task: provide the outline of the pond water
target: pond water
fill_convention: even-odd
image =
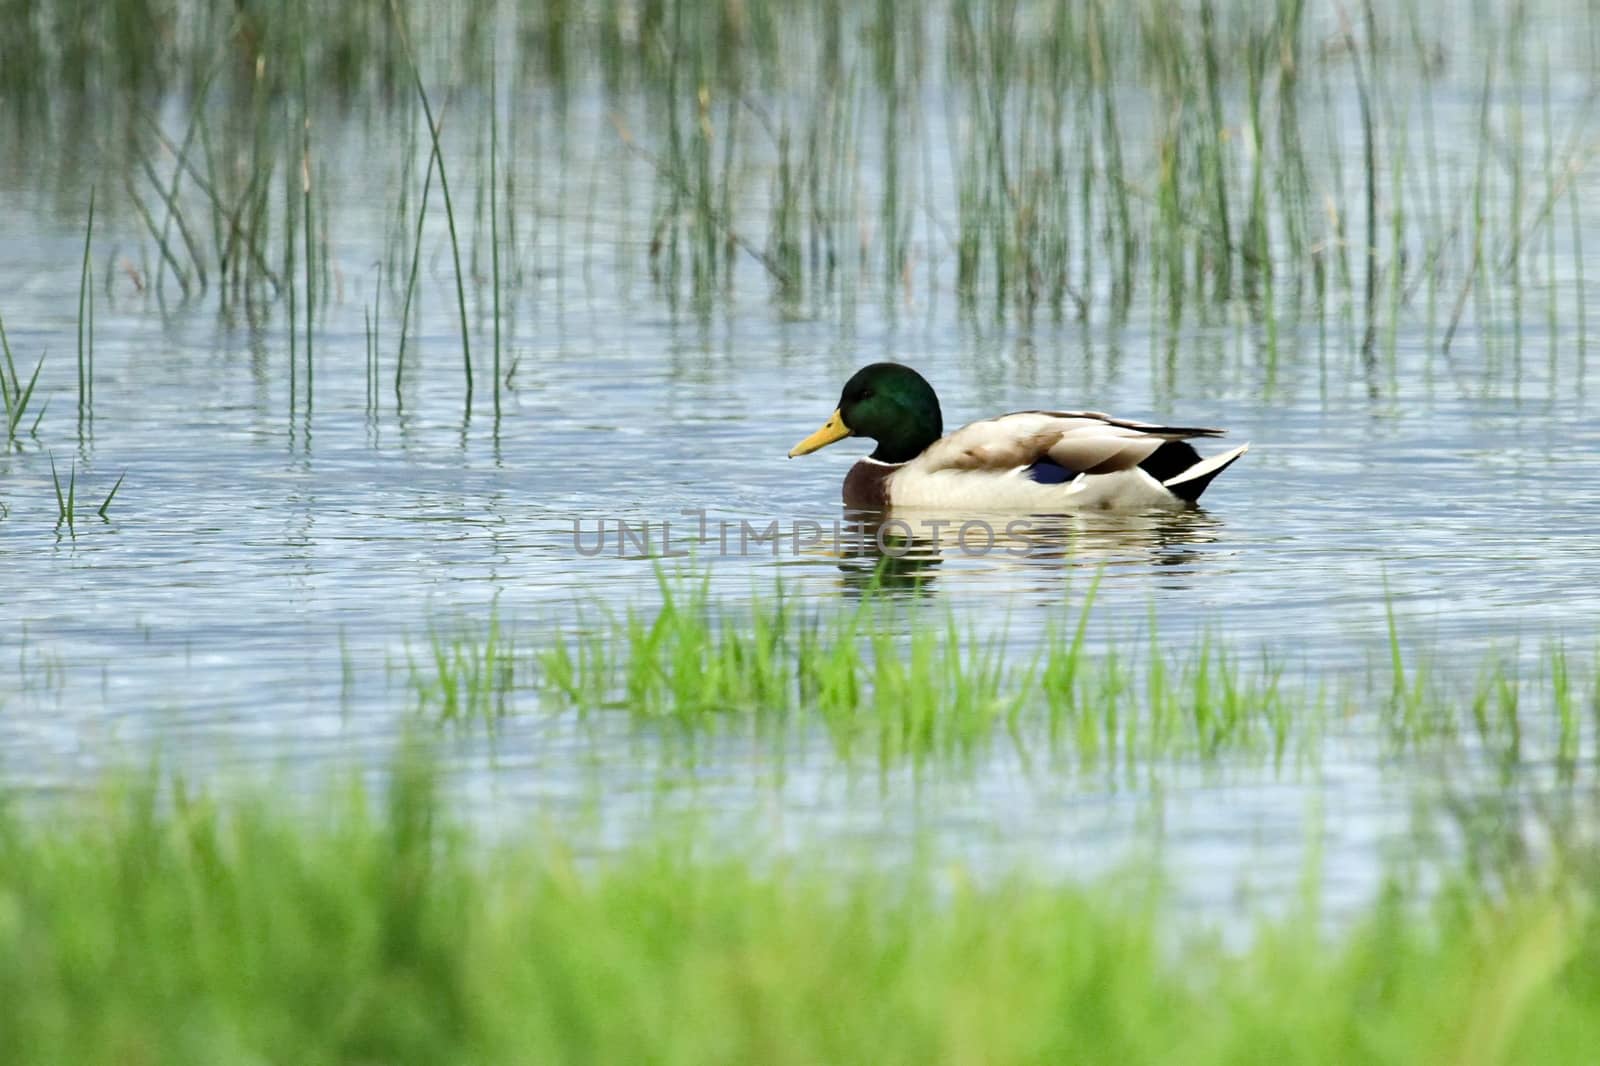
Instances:
[[[150,263],[147,234],[125,208],[103,207],[96,224],[93,410],[78,417],[75,354],[86,179],[57,185],[13,155],[0,199],[0,311],[24,378],[42,353],[39,429],[0,456],[0,762],[10,783],[47,792],[93,785],[98,768],[157,758],[197,778],[245,767],[287,773],[379,766],[416,717],[408,665],[438,628],[502,619],[525,645],[571,622],[576,603],[652,604],[657,563],[617,544],[615,522],[671,531],[729,605],[782,584],[811,603],[849,605],[883,568],[874,549],[738,543],[740,526],[848,523],[838,491],[858,441],[792,461],[784,453],[832,410],[841,384],[859,364],[891,358],[918,366],[941,393],[947,426],[1026,407],[1090,407],[1134,418],[1223,426],[1252,450],[1209,489],[1202,510],[1171,515],[1065,517],[1029,555],[922,545],[887,568],[892,590],[1006,632],[1018,656],[1048,624],[1074,620],[1097,573],[1095,647],[1140,640],[1151,618],[1171,648],[1211,638],[1250,654],[1263,647],[1315,683],[1365,675],[1387,659],[1390,623],[1445,671],[1473,672],[1495,655],[1532,662],[1553,642],[1591,656],[1600,610],[1600,438],[1587,381],[1584,322],[1600,321],[1600,286],[1582,287],[1578,245],[1600,248],[1593,217],[1558,235],[1514,287],[1498,280],[1441,352],[1442,307],[1429,321],[1418,296],[1364,359],[1359,287],[1331,301],[1326,316],[1284,317],[1271,350],[1261,326],[1235,304],[1172,327],[1161,309],[1136,301],[1126,321],[1018,318],[965,307],[946,283],[948,262],[912,291],[775,301],[749,261],[728,293],[708,303],[666,300],[647,268],[650,168],[611,141],[604,101],[576,99],[564,120],[577,134],[562,148],[563,177],[544,173],[518,195],[536,227],[521,250],[529,273],[504,313],[509,385],[493,412],[485,286],[470,288],[479,387],[465,409],[451,263],[440,210],[429,217],[412,354],[397,405],[392,277],[378,309],[379,389],[369,392],[366,330],[394,205],[367,192],[391,187],[400,144],[358,117],[325,118],[327,250],[336,290],[316,318],[312,399],[302,366],[291,385],[286,315],[221,315],[207,299],[162,310],[127,278]],[[710,739],[693,756],[623,719],[575,721],[523,692],[497,731],[448,731],[455,784],[483,815],[512,830],[529,816],[587,826],[600,848],[664,817],[704,817],[787,844],[843,841],[878,849],[938,847],[972,863],[1096,872],[1156,852],[1193,898],[1226,907],[1243,893],[1287,897],[1316,852],[1335,898],[1367,894],[1384,862],[1414,847],[1421,801],[1470,784],[1421,760],[1389,760],[1362,721],[1329,742],[1313,766],[1165,760],[1140,773],[1042,771],[1003,751],[951,772],[845,767],[821,737],[778,760],[754,740]],[[1474,97],[1441,93],[1439,137],[1477,119]],[[51,462],[64,483],[75,469],[75,528],[59,525]],[[1548,763],[1531,758],[1512,791],[1555,788]],[[1578,94],[1557,87],[1556,129],[1578,129]],[[1476,156],[1466,147],[1444,178],[1461,189]],[[1578,201],[1596,203],[1595,174],[1577,171]],[[122,477],[106,521],[92,513]]]

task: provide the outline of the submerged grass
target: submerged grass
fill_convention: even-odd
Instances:
[[[1318,913],[1316,881],[1286,917],[1249,919],[1254,935],[1231,943],[1164,898],[1158,879],[1130,874],[1083,886],[1055,885],[1026,875],[844,861],[840,852],[774,857],[757,847],[669,833],[596,859],[586,844],[525,833],[491,844],[453,820],[426,762],[402,761],[384,795],[333,789],[310,814],[276,797],[220,799],[183,789],[134,788],[78,807],[0,805],[0,1021],[10,1062],[389,1062],[918,1063],[964,1062],[1585,1063],[1600,1035],[1600,923],[1593,853],[1582,850],[1493,894],[1460,877],[1430,903],[1396,887],[1330,931]]]

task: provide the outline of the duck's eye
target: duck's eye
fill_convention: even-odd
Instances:
[[[871,388],[866,389],[860,394],[859,399],[863,401],[869,400],[873,397],[874,393]]]

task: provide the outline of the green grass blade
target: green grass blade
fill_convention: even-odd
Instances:
[[[440,162],[436,144],[430,152],[415,226],[412,258],[402,305],[394,387],[397,407],[403,404],[402,395],[404,361],[410,314],[419,276],[423,231],[434,168]]]
[[[439,125],[435,118],[409,39],[405,26],[393,4],[391,8],[397,23],[402,44],[424,112],[438,167],[441,188],[444,199],[454,267],[463,351],[463,365],[466,390],[466,404],[470,412],[473,392],[473,375],[463,273],[460,260],[459,243],[445,164],[439,138]]]
[[[52,452],[49,457],[53,485],[58,506],[58,515],[57,526],[66,521],[68,513],[66,498],[61,486],[58,473]]]
[[[80,273],[80,288],[78,306],[77,337],[78,375],[78,401],[80,421],[92,407],[92,337],[91,304],[89,300],[90,263],[96,196],[96,188],[91,186]]]
[[[497,194],[498,168],[498,116],[497,71],[491,62],[490,83],[490,171],[488,185],[489,192],[493,315],[493,388],[494,414],[497,426],[501,415],[501,311],[500,258]]]
[[[102,520],[109,521],[108,511],[120,488],[126,475],[126,470],[119,477],[111,490],[97,510],[97,514]]]

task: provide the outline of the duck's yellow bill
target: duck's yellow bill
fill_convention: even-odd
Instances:
[[[835,410],[822,427],[793,447],[787,455],[791,458],[810,453],[851,435],[851,430],[844,423],[840,411]]]

